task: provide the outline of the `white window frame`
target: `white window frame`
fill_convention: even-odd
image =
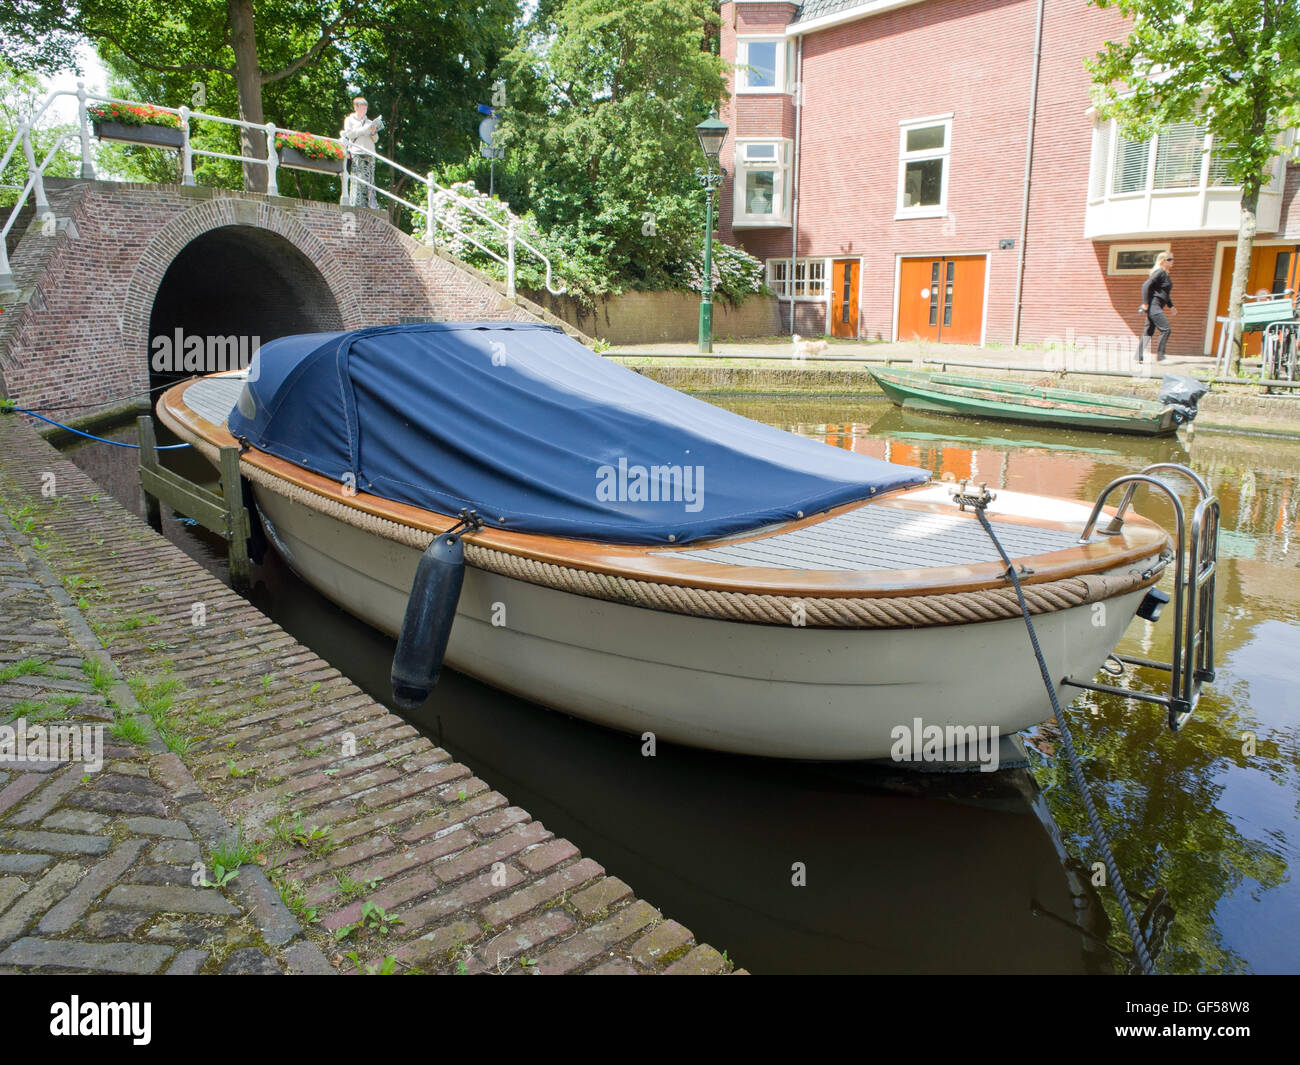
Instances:
[[[1119,252],[1142,251],[1149,251],[1157,253],[1172,250],[1168,241],[1158,243],[1114,244],[1109,247],[1107,271],[1108,276],[1146,276],[1150,271],[1150,267],[1128,268],[1120,268],[1116,265]]]
[[[783,265],[788,272],[791,259],[778,257],[767,260],[767,285],[778,299],[808,302],[824,302],[830,292],[830,260],[822,257],[800,257],[795,260],[794,279],[794,289],[799,286],[799,267],[804,267],[804,294],[792,296],[789,282],[776,280],[776,266]],[[821,277],[816,291],[809,291],[808,273],[813,263],[821,266]]]
[[[735,82],[736,92],[743,94],[788,94],[793,91],[792,42],[782,36],[762,35],[745,35],[737,37],[737,48]],[[772,86],[750,86],[748,82],[749,46],[753,43],[772,43],[775,47],[775,59],[774,82]]]
[[[1146,177],[1141,187],[1124,192],[1114,191],[1114,169],[1120,134],[1116,120],[1098,120],[1094,125],[1089,173],[1088,204],[1100,204],[1108,201],[1149,196],[1159,197],[1203,194],[1208,190],[1227,191],[1240,190],[1240,185],[1218,185],[1213,182],[1214,159],[1214,135],[1205,133],[1199,178],[1196,184],[1156,188],[1156,170],[1161,130],[1144,141],[1147,153]],[[1283,187],[1288,153],[1284,151],[1275,156],[1268,180],[1260,191],[1268,193],[1280,193]],[[1094,196],[1093,178],[1100,164],[1103,176],[1102,192]],[[1283,143],[1294,134],[1289,131],[1283,135]]]
[[[733,228],[786,227],[790,226],[790,206],[787,191],[789,186],[792,143],[789,139],[768,137],[736,138],[735,147],[732,193],[733,209]],[[745,194],[746,172],[751,170],[770,169],[775,171],[772,214],[748,214]],[[776,146],[776,158],[770,162],[759,159],[747,160],[747,146],[768,143]]]
[[[899,120],[900,133],[897,193],[895,219],[948,217],[948,195],[951,164],[951,145],[953,112],[916,119]],[[939,204],[904,207],[906,167],[908,163],[942,158],[943,164]],[[944,146],[940,149],[927,149],[908,152],[906,148],[908,131],[940,125],[944,126]]]

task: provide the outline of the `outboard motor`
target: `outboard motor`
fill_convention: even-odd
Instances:
[[[457,525],[434,538],[422,556],[413,582],[391,669],[391,681],[394,704],[401,710],[414,710],[425,702],[438,681],[464,578],[464,549],[461,536],[467,527],[479,528],[482,524],[475,511],[461,511]]]
[[[1194,377],[1178,374],[1167,374],[1163,376],[1159,399],[1159,403],[1175,406],[1175,418],[1180,424],[1190,422],[1197,416],[1199,399],[1209,392],[1209,386]]]

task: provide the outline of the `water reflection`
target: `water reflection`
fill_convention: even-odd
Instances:
[[[454,674],[449,674],[413,722],[557,833],[568,837],[656,905],[753,971],[1111,971],[1129,948],[1109,890],[1091,885],[1093,854],[1084,816],[1046,725],[1030,732],[1032,771],[941,778],[886,772],[875,767],[784,764],[660,746],[656,759],[642,758],[636,741],[536,707]],[[839,446],[1014,490],[1091,500],[1110,479],[1156,461],[1186,462],[1211,481],[1223,502],[1224,547],[1220,572],[1219,676],[1186,730],[1171,736],[1158,709],[1091,694],[1075,703],[1076,736],[1131,893],[1164,944],[1156,963],[1162,971],[1294,971],[1300,936],[1294,917],[1300,897],[1288,871],[1296,852],[1300,701],[1296,693],[1299,588],[1298,444],[1209,435],[1164,440],[1067,433],[904,414],[886,405],[825,399],[781,403],[735,399],[721,405]],[[305,588],[272,554],[256,574],[255,600],[262,609],[377,698],[386,699],[392,643]],[[133,455],[116,449],[77,447],[73,457],[118,498],[139,509]],[[215,571],[222,570],[221,545],[199,530],[165,520],[167,535]],[[1138,622],[1122,649],[1154,657],[1169,654],[1167,629]],[[806,869],[807,887],[791,885],[796,862]],[[1140,509],[1159,521],[1161,506],[1148,499]]]
[[[768,409],[761,403],[742,401],[734,409],[853,450],[925,466],[939,476],[970,477],[1013,490],[1092,500],[1110,480],[1153,462],[1172,461],[1191,465],[1212,487],[1223,504],[1216,641],[1218,674],[1183,733],[1169,734],[1159,708],[1089,693],[1075,702],[1079,746],[1098,796],[1110,810],[1115,853],[1133,894],[1151,899],[1163,891],[1174,912],[1158,967],[1171,972],[1229,971],[1294,972],[1297,968],[1299,890],[1288,872],[1300,848],[1300,654],[1300,482],[1300,443],[1209,433],[1158,439],[1087,434],[915,415],[887,405],[853,406],[850,420],[825,421],[825,404]],[[1029,734],[1035,773],[1071,853],[1095,862],[1081,804],[1077,802],[1064,762],[1055,757],[1055,729],[1044,725]],[[1167,660],[1172,650],[1169,621],[1157,627],[1136,621],[1119,648],[1124,652]],[[1169,525],[1169,506],[1152,494],[1138,501],[1142,513]],[[1139,670],[1129,683],[1157,691],[1161,675]],[[1117,908],[1110,907],[1115,929],[1123,928]],[[1172,572],[1162,585],[1171,592]]]

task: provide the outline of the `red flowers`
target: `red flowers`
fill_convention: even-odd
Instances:
[[[180,120],[176,114],[148,105],[139,106],[111,103],[99,103],[86,108],[91,120],[95,122],[116,122],[123,125],[135,126],[154,125],[176,129],[180,127]]]
[[[329,140],[306,133],[294,131],[286,133],[282,132],[276,134],[276,148],[292,147],[307,158],[340,160],[344,157],[342,146]]]

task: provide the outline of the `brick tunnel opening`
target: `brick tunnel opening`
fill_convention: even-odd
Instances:
[[[149,358],[151,387],[198,373],[207,373],[244,366],[257,346],[278,337],[299,333],[344,329],[341,313],[325,279],[311,260],[288,239],[258,227],[237,225],[215,228],[190,241],[172,261],[161,282],[151,313]]]

